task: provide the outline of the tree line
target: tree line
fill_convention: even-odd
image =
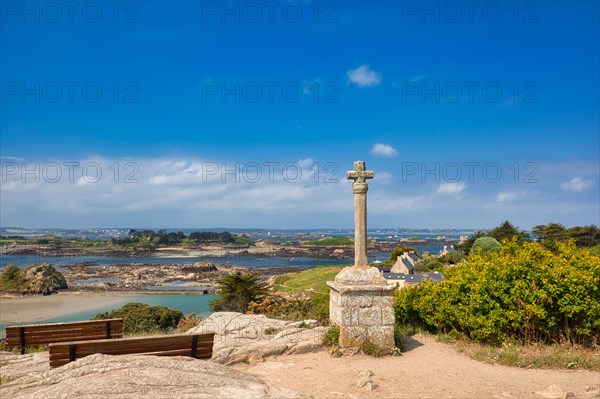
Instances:
[[[168,232],[163,229],[157,231],[149,230],[142,230],[130,229],[127,237],[116,237],[111,239],[111,242],[116,245],[127,245],[147,243],[151,243],[155,245],[173,245],[188,244],[192,245],[205,244],[250,244],[253,242],[245,235],[238,236],[225,231],[221,232],[212,232],[202,231],[192,232],[188,235],[180,231],[174,232]]]
[[[565,228],[562,224],[556,223],[550,223],[546,225],[539,225],[534,227],[530,233],[520,230],[508,221],[505,221],[499,226],[487,231],[477,231],[462,243],[455,245],[455,248],[468,255],[473,245],[478,238],[483,237],[492,237],[500,243],[506,240],[516,239],[519,244],[528,241],[537,241],[549,249],[556,250],[558,244],[572,240],[578,248],[591,248],[600,245],[600,230],[596,225],[580,226]]]

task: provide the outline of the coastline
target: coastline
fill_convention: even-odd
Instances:
[[[85,311],[99,309],[109,306],[115,305],[134,300],[142,295],[137,293],[127,292],[97,292],[75,291],[73,292],[60,292],[56,294],[45,296],[33,296],[21,297],[5,295],[0,296],[0,324],[35,323]]]

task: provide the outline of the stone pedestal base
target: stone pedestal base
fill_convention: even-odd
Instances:
[[[395,347],[394,338],[394,332],[395,316],[393,308],[393,298],[395,287],[388,285],[377,268],[357,267],[346,267],[336,276],[335,281],[326,282],[330,288],[330,321],[340,327],[340,334],[339,343],[342,351],[353,353],[357,352],[367,340],[387,350],[391,350]]]

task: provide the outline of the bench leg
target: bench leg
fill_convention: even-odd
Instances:
[[[25,354],[25,329],[24,327],[20,327],[19,331],[20,335],[20,351],[21,355]]]

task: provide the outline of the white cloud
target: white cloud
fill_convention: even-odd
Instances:
[[[526,196],[525,193],[511,192],[501,192],[497,194],[496,199],[497,202],[511,202],[520,199],[524,198]]]
[[[361,87],[370,87],[379,85],[382,81],[382,77],[381,74],[374,71],[370,68],[370,65],[364,64],[355,69],[347,70],[348,83],[353,83]]]
[[[374,155],[389,157],[396,157],[398,154],[396,150],[391,146],[387,144],[377,143],[376,143],[371,150],[371,153]]]
[[[458,194],[460,193],[466,189],[466,184],[462,182],[454,182],[450,183],[443,183],[439,185],[436,191],[436,194],[445,195],[453,195]]]
[[[269,166],[266,159],[247,163],[228,160],[189,157],[131,158],[94,157],[85,159],[53,160],[63,168],[57,180],[53,168],[45,168],[42,160],[30,160],[41,163],[36,176],[30,174],[22,175],[21,170],[3,176],[0,215],[3,225],[44,226],[76,226],[211,227],[215,226],[284,228],[352,227],[353,219],[352,184],[341,175],[351,164],[333,164],[326,167],[325,159],[311,158],[308,153],[304,159],[278,159],[279,165]],[[400,170],[387,169],[377,172],[369,194],[369,226],[450,227],[493,227],[500,220],[508,219],[523,227],[547,223],[550,217],[565,225],[590,224],[589,215],[598,215],[598,197],[591,189],[588,196],[556,196],[556,189],[565,181],[569,188],[598,187],[597,167],[591,163],[552,169],[552,180],[543,186],[528,186],[528,192],[512,185],[496,185],[492,188],[480,179],[473,182],[419,182],[418,175],[403,184]],[[545,181],[546,168],[540,167],[540,181]],[[78,165],[70,169],[65,161]]]
[[[575,177],[567,182],[561,183],[561,188],[563,191],[580,192],[588,190],[592,188],[594,184],[594,180],[587,180],[580,177]]]

